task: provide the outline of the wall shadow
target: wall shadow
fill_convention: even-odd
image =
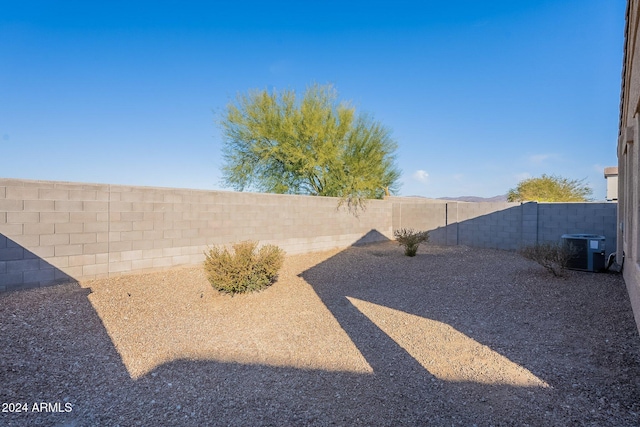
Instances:
[[[456,218],[457,212],[447,214],[446,222],[450,223],[429,231],[430,235],[429,241],[435,244],[448,245],[464,245],[473,247],[490,248],[509,250],[515,250],[520,248],[523,241],[528,236],[523,236],[522,217],[521,206],[515,206],[487,214],[479,215],[473,218],[460,220]]]
[[[0,292],[60,284],[70,282],[78,282],[75,278],[50,263],[17,242],[0,233]]]
[[[390,378],[385,387],[392,393],[404,394],[409,401],[420,402],[431,399],[453,399],[453,413],[465,413],[464,423],[472,424],[474,410],[480,423],[549,425],[544,416],[564,417],[567,424],[598,420],[591,408],[602,410],[600,399],[615,387],[624,387],[629,395],[640,397],[640,383],[621,372],[614,374],[616,380],[599,381],[613,372],[602,364],[602,357],[613,357],[627,370],[630,365],[612,354],[617,350],[583,347],[579,336],[601,336],[604,341],[611,331],[625,324],[626,332],[638,339],[629,310],[621,310],[621,317],[612,320],[610,312],[592,304],[595,299],[610,298],[613,306],[629,308],[628,298],[623,285],[613,289],[606,285],[587,288],[578,282],[559,290],[560,284],[525,262],[523,267],[514,270],[512,264],[522,262],[518,254],[499,251],[489,260],[476,254],[473,249],[425,246],[414,258],[402,256],[402,249],[391,243],[350,248],[303,272],[301,276],[310,284],[373,369],[375,378]],[[446,356],[455,356],[455,351],[469,351],[468,363],[457,366],[458,373],[444,372],[428,364],[446,362]],[[484,364],[482,352],[488,348],[493,362],[502,363],[498,373],[491,373]],[[457,347],[450,349],[452,336],[467,337],[468,349]],[[631,419],[640,420],[632,409],[640,405],[623,397],[622,405],[631,410]],[[585,358],[590,360],[589,372],[573,367]],[[636,352],[632,370],[635,375],[640,374],[640,364]],[[444,338],[427,329],[434,326],[447,331]],[[533,280],[517,280],[533,274]],[[437,360],[438,347],[444,355]],[[396,327],[403,329],[391,336]],[[599,380],[591,382],[591,376],[596,376]],[[421,360],[420,352],[428,353]]]
[[[413,371],[406,371],[411,358],[375,359],[379,344],[363,349],[376,367],[376,372],[368,374],[277,367],[261,364],[228,363],[209,360],[176,360],[162,365],[136,380],[130,377],[102,322],[88,299],[91,290],[75,284],[65,285],[0,294],[0,316],[3,320],[0,338],[0,373],[3,385],[0,389],[0,402],[27,404],[28,411],[0,413],[0,423],[4,426],[42,425],[53,426],[126,425],[236,426],[311,425],[439,425],[505,422],[506,415],[491,409],[492,401],[511,401],[514,406],[524,408],[527,404],[523,397],[501,387],[477,389],[486,397],[482,402],[473,396],[474,384],[449,384],[438,381],[416,365]],[[375,340],[397,352],[401,351],[371,327],[370,345]],[[543,418],[532,411],[519,414],[520,420],[534,424]],[[367,343],[367,339],[359,339],[360,348]],[[43,356],[53,352],[55,357]]]
[[[442,245],[464,245],[472,247],[487,248],[506,250],[517,250],[529,245],[546,242],[560,242],[562,234],[591,234],[604,235],[606,239],[606,256],[616,251],[617,236],[616,231],[616,215],[593,217],[587,212],[581,215],[579,220],[576,213],[564,214],[572,207],[560,207],[552,204],[538,208],[537,204],[526,203],[519,206],[510,207],[486,214],[478,215],[468,219],[458,219],[459,212],[443,210],[445,226],[421,228],[430,231],[430,243]],[[576,206],[574,210],[579,211]]]

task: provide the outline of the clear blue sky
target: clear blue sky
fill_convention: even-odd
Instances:
[[[221,135],[214,119],[237,94],[255,88],[304,90],[310,83],[334,84],[341,97],[388,126],[399,144],[398,163],[403,172],[401,194],[434,197],[471,195],[487,197],[504,194],[522,178],[554,173],[572,179],[586,178],[597,200],[605,198],[604,166],[615,166],[625,6],[625,0],[576,0],[298,1],[52,1],[0,1],[0,177],[211,189],[220,189]]]

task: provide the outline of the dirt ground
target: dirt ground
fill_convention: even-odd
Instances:
[[[619,274],[569,271],[565,278],[555,278],[536,264],[510,252],[462,247],[421,246],[416,258],[405,257],[398,245],[391,242],[288,257],[276,283],[263,292],[232,297],[213,291],[199,267],[0,294],[0,426],[131,426],[135,425],[238,426],[392,426],[399,425],[640,426],[640,342],[623,280]]]

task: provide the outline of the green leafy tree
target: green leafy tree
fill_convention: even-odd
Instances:
[[[354,108],[346,103],[337,101],[337,93],[332,86],[312,85],[300,100],[291,89],[282,92],[254,91],[238,96],[235,102],[229,104],[220,121],[223,133],[223,183],[239,191],[250,189],[266,192],[340,197],[340,205],[346,202],[349,208],[363,208],[366,199],[377,198],[397,191],[400,172],[395,163],[396,142],[391,138],[389,130],[369,115],[357,115]]]
[[[520,181],[515,189],[510,189],[507,194],[507,200],[511,202],[533,201],[546,202],[582,202],[591,200],[587,197],[592,194],[592,189],[585,185],[584,180],[571,180],[557,176],[544,174],[540,177],[536,178],[531,178]]]

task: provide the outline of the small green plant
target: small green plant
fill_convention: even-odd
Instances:
[[[533,260],[548,270],[555,276],[564,276],[565,271],[570,260],[574,257],[576,252],[574,246],[560,243],[555,243],[545,242],[525,247],[520,251],[521,255],[528,259]]]
[[[428,231],[416,231],[412,229],[400,229],[394,231],[394,236],[399,245],[404,246],[405,250],[404,251],[405,255],[412,257],[416,255],[420,243],[427,242],[429,237]]]
[[[209,281],[214,288],[221,292],[233,294],[251,292],[261,290],[275,282],[278,273],[284,261],[284,251],[275,245],[266,245],[256,250],[258,243],[253,240],[232,244],[233,252],[224,247],[214,247],[205,253],[204,267]]]

